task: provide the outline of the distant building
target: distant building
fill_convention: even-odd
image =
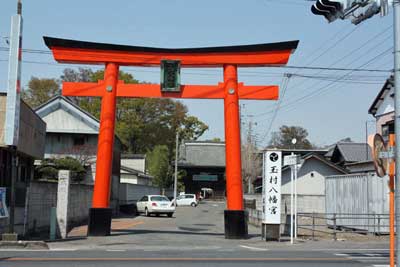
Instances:
[[[198,193],[204,188],[212,189],[215,197],[223,197],[225,194],[225,142],[193,141],[185,141],[180,147],[178,165],[179,170],[185,170],[186,174],[183,180],[185,187],[185,193]]]
[[[375,117],[376,121],[376,129],[377,133],[381,134],[384,140],[388,141],[389,135],[394,133],[394,115],[395,117],[394,110],[394,77],[392,76],[387,79],[385,83],[376,97],[369,109],[368,112]]]
[[[282,157],[289,155],[294,154],[298,155],[300,157],[304,157],[303,156],[312,154],[321,156],[325,155],[328,151],[327,149],[295,149],[285,148],[281,149],[277,148],[268,148],[264,150],[264,152],[268,150],[268,151],[272,150],[281,151],[282,153]],[[255,189],[255,193],[261,193],[262,191],[262,176],[261,174],[254,180],[253,184]],[[263,156],[262,157],[263,152],[260,152],[258,159],[262,160]]]
[[[366,143],[344,142],[338,142],[335,146],[329,153],[330,161],[337,165],[347,169],[351,173],[369,172],[374,170],[371,151],[372,153],[371,147]]]
[[[85,183],[93,183],[95,178],[98,134],[99,130],[99,121],[92,115],[81,108],[65,97],[61,96],[57,96],[37,108],[36,113],[47,123],[46,135],[45,154],[45,158],[57,158],[70,156],[79,160],[86,167],[90,168]],[[116,136],[115,141],[113,159],[113,175],[119,177],[120,156],[121,144]]]
[[[18,160],[15,188],[15,203],[16,207],[15,212],[15,222],[19,223],[23,217],[27,187],[29,186],[29,182],[33,179],[34,169],[34,160],[44,158],[45,138],[46,124],[26,103],[21,100],[20,109],[19,138],[19,142],[16,149]],[[12,152],[8,146],[4,143],[5,131],[6,105],[7,95],[1,92],[0,97],[0,187],[6,187],[7,193],[6,202],[9,206],[11,180]],[[8,222],[4,220],[0,220],[0,232]]]
[[[152,176],[148,175],[146,169],[146,156],[143,154],[121,154],[121,183],[126,183],[144,185],[152,185]]]
[[[93,184],[95,179],[97,151],[98,136],[100,123],[94,116],[82,109],[67,98],[62,96],[57,96],[35,109],[36,113],[47,123],[45,149],[45,158],[63,158],[68,156],[78,159],[87,169],[87,174],[83,183],[89,184]],[[121,143],[116,135],[114,141],[113,161],[112,172],[112,195],[111,200],[115,204],[118,199],[118,190],[120,179],[120,165]]]
[[[297,181],[298,207],[298,212],[316,212],[323,213],[325,210],[325,180],[327,176],[345,174],[349,172],[329,161],[322,156],[316,153],[309,153],[309,154],[302,156],[300,163],[297,167]],[[289,166],[285,166],[282,170],[282,187],[281,191],[282,195],[282,204],[287,214],[290,208],[291,180],[291,170]]]

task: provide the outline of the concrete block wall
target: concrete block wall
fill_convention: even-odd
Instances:
[[[51,208],[57,206],[57,193],[58,183],[52,182],[41,182],[35,181],[30,183],[29,194],[28,209],[26,223],[25,227],[27,232],[47,231],[49,229]],[[77,184],[71,184],[70,191],[70,202],[68,208],[68,223],[69,227],[73,226],[80,223],[86,223],[88,216],[88,212],[92,201],[93,185]],[[21,207],[17,207],[15,211],[15,231],[22,236],[24,227],[24,215],[25,209]],[[8,230],[8,219],[0,219],[0,233],[7,232]]]
[[[75,184],[70,184],[70,192],[68,210],[68,223],[69,227],[82,223],[87,221],[88,217],[89,208],[91,207],[92,201],[93,189],[93,185]]]
[[[27,220],[27,224],[26,229],[29,229],[29,231],[40,231],[45,229],[49,227],[50,221],[50,215],[52,207],[56,207],[57,203],[57,183],[51,182],[30,182],[29,195],[28,207]]]

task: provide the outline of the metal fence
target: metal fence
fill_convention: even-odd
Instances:
[[[333,176],[326,177],[325,185],[326,187],[326,198],[325,202],[326,208],[323,213],[332,214],[389,214],[389,196],[388,177],[381,178],[372,173],[368,174],[353,174]],[[343,225],[360,224],[367,226],[362,228],[363,229],[372,232],[373,228],[369,227],[370,221],[371,220],[368,215],[361,224],[362,220],[357,218],[354,222],[351,218],[338,219],[337,223]],[[384,224],[390,224],[387,220]]]
[[[298,213],[297,218],[298,226],[298,232],[301,228],[305,232],[309,232],[313,241],[315,238],[317,233],[331,235],[335,242],[340,234],[352,232],[353,233],[361,233],[365,234],[370,233],[377,235],[388,234],[389,224],[388,226],[389,214],[375,214],[377,213],[369,214],[335,213],[315,214],[317,213]],[[350,222],[348,223],[342,223],[344,222]]]

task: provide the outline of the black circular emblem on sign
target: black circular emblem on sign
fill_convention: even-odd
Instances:
[[[277,161],[279,157],[277,153],[271,153],[269,157],[272,162],[276,162]]]

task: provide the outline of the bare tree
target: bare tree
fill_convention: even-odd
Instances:
[[[61,152],[61,154],[70,156],[70,157],[74,158],[79,161],[82,165],[83,166],[89,166],[93,164],[93,160],[95,159],[96,155],[97,149],[96,145],[90,144],[85,144],[83,145],[76,145],[66,149]]]
[[[253,183],[257,177],[261,173],[261,169],[260,158],[256,144],[256,139],[253,133],[252,127],[253,123],[250,121],[248,126],[248,130],[246,136],[246,140],[242,147],[242,177],[247,189],[247,193],[254,193]]]

